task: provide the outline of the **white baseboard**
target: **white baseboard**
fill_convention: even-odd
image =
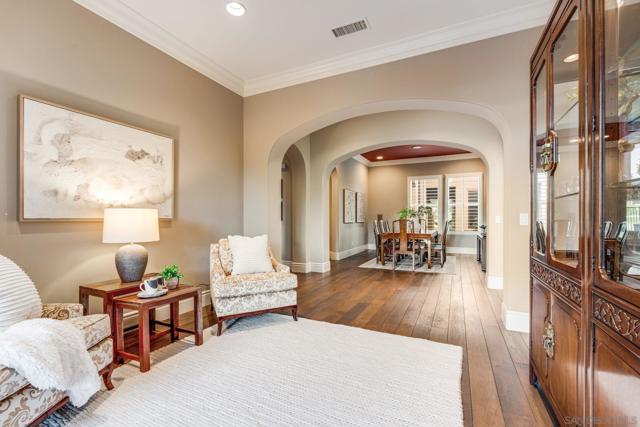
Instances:
[[[503,277],[499,276],[489,276],[488,274],[487,279],[487,288],[490,289],[503,289]]]
[[[504,325],[507,330],[512,331],[520,332],[529,333],[529,312],[523,312],[508,310],[502,302],[502,320]]]
[[[376,244],[374,243],[368,243],[367,246],[367,250],[376,250]]]
[[[328,272],[331,270],[330,261],[325,261],[327,262],[314,262],[308,263],[309,265],[309,272],[316,272],[323,273]]]
[[[290,267],[292,273],[300,273],[304,274],[312,272],[325,272],[330,270],[330,262],[325,263],[297,262],[283,260],[282,263]],[[324,266],[324,264],[329,264],[329,267]],[[320,271],[324,268],[328,269]],[[318,270],[314,270],[315,267]]]
[[[129,311],[124,313],[123,318],[126,326],[135,325],[138,313],[137,311]],[[180,314],[193,311],[193,302],[192,298],[187,300],[183,300],[179,302],[179,312]],[[170,318],[169,306],[166,306],[156,309],[156,317],[158,320]],[[208,306],[211,304],[210,288],[202,291],[202,303],[203,307]]]
[[[365,244],[360,246],[359,246],[346,250],[340,252],[336,252],[330,251],[330,260],[341,260],[357,254],[365,251],[369,250],[369,244]]]
[[[466,247],[455,247],[447,246],[447,253],[450,254],[471,254],[475,255],[477,252],[476,253],[476,248]]]

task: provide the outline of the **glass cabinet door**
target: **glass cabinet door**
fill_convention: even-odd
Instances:
[[[563,30],[554,41],[552,48],[552,104],[551,127],[548,144],[553,144],[555,163],[550,184],[551,202],[551,257],[557,263],[575,269],[578,265],[580,228],[580,150],[581,144],[580,133],[579,40],[579,31],[578,10],[575,10]]]
[[[602,85],[603,117],[604,127],[599,131],[601,166],[601,255],[600,259],[605,261],[603,266],[609,279],[635,289],[640,289],[640,1],[604,0],[603,29],[604,56]]]
[[[547,223],[548,189],[548,176],[543,164],[543,149],[547,133],[547,69],[546,64],[543,64],[535,80],[533,92],[534,102],[533,139],[533,147],[534,167],[532,179],[533,203],[533,210],[532,214],[534,219],[532,226],[533,254],[544,257],[546,254]]]

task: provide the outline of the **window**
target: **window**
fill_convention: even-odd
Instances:
[[[408,177],[408,200],[409,208],[416,209],[420,206],[424,206],[431,207],[432,211],[432,215],[427,220],[427,229],[436,229],[439,222],[440,211],[441,177],[439,176],[430,176]]]
[[[482,173],[472,173],[470,174],[463,174],[447,175],[446,179],[447,191],[447,217],[449,221],[449,231],[462,233],[467,232],[478,232],[482,219]]]

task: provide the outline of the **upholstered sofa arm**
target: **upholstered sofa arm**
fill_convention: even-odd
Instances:
[[[83,315],[83,305],[76,303],[52,303],[48,304],[43,304],[42,311],[42,317],[52,319],[63,320],[80,317]]]
[[[226,275],[220,259],[219,244],[212,244],[210,250],[210,283],[213,284],[223,281]]]
[[[283,273],[290,273],[290,267],[278,262],[271,251],[271,249],[269,249],[269,254],[271,261],[273,267],[276,272]]]
[[[289,266],[279,263],[276,262],[275,268],[276,272],[283,273],[290,273],[291,271]]]

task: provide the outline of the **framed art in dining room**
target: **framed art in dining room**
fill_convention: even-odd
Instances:
[[[32,97],[19,95],[19,221],[24,222],[55,221],[90,221],[102,219],[104,208],[114,207],[156,208],[161,219],[172,219],[174,199],[174,142],[173,138],[85,112]]]
[[[345,189],[343,191],[343,223],[347,224],[356,223],[356,194],[353,190]]]
[[[365,221],[365,200],[364,193],[358,192],[356,192],[356,222],[359,223],[364,223]]]

